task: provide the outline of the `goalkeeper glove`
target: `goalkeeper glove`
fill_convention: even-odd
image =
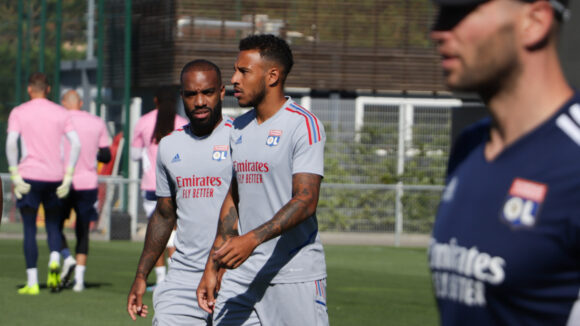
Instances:
[[[67,167],[62,183],[56,190],[56,193],[59,198],[64,198],[68,195],[71,186],[74,169],[73,167]]]
[[[16,166],[10,166],[9,169],[11,175],[11,179],[14,186],[14,192],[17,199],[21,199],[23,195],[28,193],[29,192],[31,187],[30,184],[26,183],[22,178],[18,172],[18,167]]]

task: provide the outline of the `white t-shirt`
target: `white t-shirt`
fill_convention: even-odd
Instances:
[[[156,196],[161,197],[168,197],[175,196],[177,208],[177,227],[175,239],[176,251],[172,257],[171,267],[194,272],[203,272],[212,245],[214,241],[221,207],[230,185],[232,174],[232,166],[228,142],[232,124],[232,119],[225,117],[211,134],[205,137],[197,137],[190,130],[188,125],[178,129],[162,139],[158,147],[156,182]]]
[[[311,113],[289,99],[276,114],[261,124],[257,123],[255,110],[250,111],[235,120],[230,139],[232,159],[239,190],[239,233],[245,234],[271,219],[292,197],[292,176],[298,173],[309,173],[323,176],[325,135],[322,123]],[[259,245],[248,259],[239,267],[231,271],[230,277],[239,277],[248,281],[258,278],[274,283],[290,283],[317,280],[326,277],[325,256],[318,232],[318,222],[315,214],[280,236]]]

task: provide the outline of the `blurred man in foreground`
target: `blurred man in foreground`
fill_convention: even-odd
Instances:
[[[580,199],[580,97],[566,82],[557,54],[558,34],[562,23],[568,16],[567,1],[469,0],[433,0],[441,6],[432,34],[440,52],[447,85],[453,90],[477,92],[488,107],[491,118],[479,122],[467,129],[455,144],[450,157],[446,187],[438,211],[429,252],[429,259],[442,325],[580,325]]]

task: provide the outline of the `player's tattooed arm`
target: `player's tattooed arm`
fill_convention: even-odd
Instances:
[[[253,230],[241,236],[228,238],[223,244],[218,246],[218,250],[213,249],[210,255],[213,261],[212,264],[224,268],[237,268],[247,259],[258,245],[283,233],[299,224],[314,214],[317,206],[321,180],[321,176],[313,174],[302,173],[293,175],[293,195],[290,201],[279,210],[270,220]]]
[[[213,312],[215,301],[215,297],[220,288],[221,278],[225,271],[219,260],[215,259],[214,254],[216,252],[233,238],[238,236],[237,190],[237,185],[235,177],[231,181],[230,187],[221,208],[216,236],[207,261],[204,272],[196,291],[199,306],[209,313]]]
[[[262,243],[280,235],[299,224],[314,214],[318,203],[320,187],[322,177],[320,175],[305,173],[299,173],[293,175],[292,181],[293,185],[292,196],[291,200],[276,213],[273,218],[255,229],[251,232],[258,244]]]
[[[215,239],[208,258],[206,269],[209,267],[216,271],[219,266],[212,258],[212,254],[220,248],[229,239],[238,236],[238,213],[237,206],[238,202],[237,200],[238,196],[237,191],[237,182],[234,177],[231,182],[230,187],[222,205]]]
[[[165,248],[167,242],[177,219],[176,212],[175,198],[169,198],[162,197],[158,198],[156,207],[154,212],[148,223],[144,247],[139,262],[135,278],[127,299],[127,311],[132,319],[136,320],[137,316],[146,317],[148,313],[148,306],[143,303],[143,296],[146,290],[146,280],[155,263]]]
[[[157,204],[155,210],[148,223],[143,251],[139,262],[136,276],[146,278],[152,269],[155,263],[165,249],[168,240],[175,225],[177,217],[176,210],[175,198],[171,197],[158,197]]]

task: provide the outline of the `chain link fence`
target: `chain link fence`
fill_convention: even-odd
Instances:
[[[293,98],[315,113],[324,124],[327,136],[325,159],[325,177],[323,181],[318,208],[319,227],[321,231],[394,234],[397,240],[401,234],[430,234],[435,214],[444,183],[446,165],[450,147],[452,109],[461,106],[461,101],[450,99],[371,97],[343,98],[336,94],[325,97],[312,97],[305,94],[294,93]],[[100,177],[99,208],[100,218],[93,228],[95,236],[108,240],[143,238],[145,231],[147,219],[143,210],[138,178]],[[9,175],[3,173],[4,197],[3,221],[0,232],[16,234],[21,233],[20,216],[14,205],[15,199],[12,193]],[[245,111],[237,108],[235,99],[227,96],[224,102],[224,111],[232,117]],[[67,227],[69,231],[73,223],[68,222]]]

